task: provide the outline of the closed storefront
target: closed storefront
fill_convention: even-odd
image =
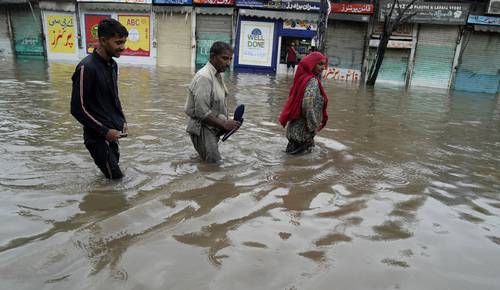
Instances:
[[[325,52],[329,59],[329,67],[325,77],[328,79],[347,81],[359,81],[361,77],[367,32],[367,23],[373,13],[373,4],[366,4],[332,3],[332,12],[329,17],[327,28],[327,35]]]
[[[208,62],[209,56],[209,51],[212,44],[217,41],[222,41],[231,44],[233,39],[232,35],[233,27],[233,15],[234,9],[231,7],[195,7],[196,15],[196,54],[195,65],[197,70],[204,66]]]
[[[468,23],[473,25],[470,30],[465,33],[462,40],[462,54],[459,59],[454,86],[455,90],[490,93],[494,94],[500,92],[500,17],[470,15],[468,19]]]
[[[192,7],[188,6],[167,6],[164,4],[173,4],[174,1],[166,0],[155,0],[154,3],[155,18],[157,22],[157,34],[156,32],[158,58],[157,56],[157,64],[161,66],[169,66],[183,68],[190,68],[192,64]],[[181,5],[190,5],[192,1],[186,1]],[[159,6],[155,5],[160,3],[165,5]],[[177,0],[175,4],[179,4]]]
[[[44,47],[42,40],[42,31],[40,10],[38,6],[33,4],[29,5],[26,3],[24,4],[9,5],[10,14],[14,40],[14,51],[17,56],[43,58],[45,54]]]
[[[406,78],[407,74],[408,64],[410,53],[410,49],[401,48],[401,49],[392,48],[386,50],[383,61],[378,74],[377,83],[384,83],[397,85],[404,86],[406,82]],[[371,55],[375,55],[375,49],[371,49]]]
[[[419,28],[418,35],[413,73],[411,80],[411,86],[421,86],[441,88],[448,88],[450,80],[455,52],[457,39],[459,30],[459,26],[449,26],[421,24]]]
[[[154,43],[155,36],[153,28],[155,24],[154,14],[152,10],[151,0],[134,1],[134,3],[126,3],[128,0],[122,0],[106,1],[110,3],[102,3],[98,0],[76,0],[79,2],[80,22],[83,39],[83,48],[80,54],[87,55],[93,51],[98,42],[97,33],[97,27],[100,20],[111,17],[119,21],[128,30],[129,34],[124,50],[121,55],[116,61],[120,63],[145,64],[156,64],[156,49]]]
[[[0,5],[0,60],[4,60],[9,59],[12,57],[12,45],[9,36],[10,36],[9,25],[9,21],[7,11],[7,5]]]
[[[470,33],[463,48],[463,53],[459,63],[454,86],[455,90],[461,90],[477,92],[494,93],[499,92],[500,74],[500,33],[475,31]]]
[[[47,58],[50,60],[79,60],[79,55],[77,37],[77,24],[75,12],[75,6],[73,2],[69,1],[61,1],[57,2],[53,1],[42,1],[39,3],[42,11],[43,27],[45,38],[45,46],[47,50]]]

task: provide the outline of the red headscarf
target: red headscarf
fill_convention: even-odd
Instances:
[[[303,58],[298,65],[298,68],[295,75],[292,87],[291,87],[288,99],[279,117],[279,121],[284,128],[288,121],[298,119],[301,115],[301,110],[303,98],[308,81],[313,77],[317,79],[321,94],[324,99],[323,118],[319,129],[321,130],[326,124],[328,117],[327,108],[328,98],[322,85],[320,76],[315,75],[312,71],[315,66],[321,61],[327,62],[327,57],[319,52],[312,52]]]

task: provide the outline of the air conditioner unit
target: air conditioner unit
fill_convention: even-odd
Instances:
[[[490,0],[487,11],[487,14],[493,14],[500,15],[500,0]]]

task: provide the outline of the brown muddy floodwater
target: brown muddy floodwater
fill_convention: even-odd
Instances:
[[[220,147],[224,162],[221,166],[199,164],[185,130],[186,119],[182,110],[191,73],[162,68],[120,66],[120,91],[131,134],[121,142],[122,164],[126,176],[122,181],[112,182],[103,179],[83,145],[81,128],[69,113],[70,77],[75,64],[19,62],[1,64],[0,75],[0,290],[81,289],[214,289],[281,289],[285,290],[322,289],[500,289],[500,102],[496,96],[428,90],[409,90],[379,86],[374,90],[366,90],[341,83],[325,83],[331,100],[329,123],[316,139],[317,145],[311,154],[289,157],[282,152],[286,144],[284,130],[277,124],[277,117],[286,98],[291,78],[237,73],[226,76],[230,89],[229,108],[241,103],[246,105],[245,123],[239,132]]]

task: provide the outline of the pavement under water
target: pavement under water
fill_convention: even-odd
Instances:
[[[103,178],[83,145],[81,126],[69,114],[71,77],[75,64],[20,61],[0,66],[0,281],[0,289],[335,289],[498,289],[500,251],[500,104],[497,96],[468,93],[378,86],[374,89],[359,88],[356,84],[325,81],[325,87],[330,99],[329,122],[316,138],[316,146],[310,154],[287,156],[283,151],[287,142],[277,120],[292,81],[292,77],[249,74],[227,74],[230,112],[237,104],[246,104],[244,127],[220,146],[223,165],[200,164],[185,131],[186,119],[183,108],[191,73],[162,67],[120,66],[120,95],[130,130],[129,136],[121,141],[121,166],[126,175],[122,181],[109,181]]]

